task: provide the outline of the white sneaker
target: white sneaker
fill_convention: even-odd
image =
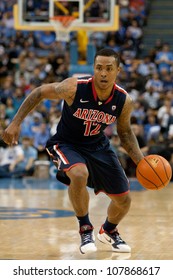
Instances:
[[[97,251],[97,249],[95,245],[95,238],[93,230],[93,226],[92,228],[90,225],[86,225],[82,227],[81,226],[80,233],[81,239],[80,252],[83,254],[91,252],[93,252]]]
[[[103,226],[102,226],[97,236],[99,241],[101,241],[103,243],[111,245],[112,250],[115,252],[127,253],[131,252],[131,248],[122,240],[116,228],[115,230],[114,230],[110,233],[106,232],[103,228]]]

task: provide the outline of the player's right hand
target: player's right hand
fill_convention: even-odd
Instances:
[[[16,125],[13,123],[11,123],[5,130],[2,134],[2,139],[6,144],[11,145],[17,145],[18,143],[19,136],[20,132],[20,127]]]

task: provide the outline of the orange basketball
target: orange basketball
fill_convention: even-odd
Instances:
[[[144,188],[152,190],[158,190],[163,188],[167,186],[171,179],[172,175],[172,169],[169,163],[164,157],[154,154],[153,155],[149,155],[144,157],[139,163],[137,166],[136,171],[136,176],[139,182]]]

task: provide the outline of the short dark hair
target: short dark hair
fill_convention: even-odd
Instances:
[[[114,57],[117,63],[117,66],[121,65],[120,64],[120,58],[119,54],[112,49],[110,48],[104,48],[96,52],[94,59],[94,63],[95,61],[97,56],[103,56],[110,57]]]

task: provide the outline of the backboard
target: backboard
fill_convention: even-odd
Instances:
[[[59,0],[18,0],[18,3],[14,7],[14,25],[15,29],[20,30],[54,30],[54,29],[51,23],[51,18],[58,16],[72,16],[76,19],[71,22],[70,30],[73,31],[83,30],[86,31],[114,31],[118,29],[119,23],[119,8],[116,4],[116,0],[65,0],[67,1]],[[58,28],[63,30],[64,28],[61,24],[57,22]]]

